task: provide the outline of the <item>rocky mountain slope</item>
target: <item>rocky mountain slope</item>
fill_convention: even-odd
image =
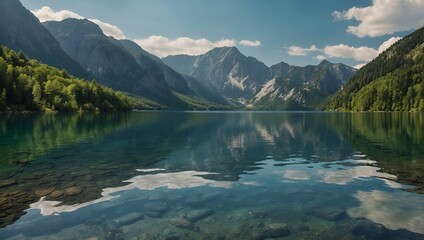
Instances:
[[[227,97],[236,101],[244,102],[257,92],[266,81],[268,69],[266,65],[252,57],[247,57],[240,53],[238,49],[234,47],[224,47],[222,48],[216,48],[211,50],[205,54],[197,57],[183,56],[176,56],[164,58],[164,62],[176,70],[180,72],[197,78],[204,83],[217,88],[220,93]]]
[[[107,37],[97,25],[88,20],[66,19],[60,22],[47,22],[43,24],[59,42],[63,49],[74,59],[83,66],[86,70],[95,75],[98,81],[114,89],[123,91],[149,98],[174,108],[184,107],[185,101],[177,96],[185,96],[199,100],[210,101],[219,104],[227,104],[226,100],[219,95],[210,91],[208,97],[198,94],[195,88],[192,88],[192,79],[187,80],[187,78],[166,65],[158,58],[148,53],[132,41],[126,40],[117,40],[111,37]],[[201,89],[207,92],[208,89]]]
[[[270,68],[269,80],[257,94],[253,97],[249,103],[251,107],[256,109],[301,110],[322,109],[328,97],[341,89],[346,82],[356,70],[343,64],[334,64],[325,60],[316,66],[307,66],[303,67],[293,66],[289,66],[285,63],[276,64]]]
[[[55,38],[50,34],[48,30],[44,28],[37,18],[18,1],[20,0],[0,0],[0,45],[4,45],[16,51],[21,51],[30,58],[34,58],[44,63],[61,69],[65,69],[72,74],[76,76],[88,79],[92,79],[94,76],[86,71],[75,61],[64,52]]]
[[[203,55],[197,56],[178,55],[163,58],[164,62],[179,72],[190,75],[199,79],[205,83],[213,86],[217,88],[219,92],[228,98],[242,103],[247,107],[251,109],[275,109],[282,110],[286,109],[295,110],[320,109],[324,106],[328,96],[340,90],[345,83],[354,73],[355,69],[342,64],[335,64],[325,61],[317,66],[307,66],[303,67],[291,66],[286,63],[282,62],[273,66],[269,67],[252,57],[247,57],[242,54],[234,47],[226,47],[222,48],[215,48]]]

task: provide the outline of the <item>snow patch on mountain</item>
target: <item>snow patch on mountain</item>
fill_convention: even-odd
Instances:
[[[282,97],[284,100],[285,101],[289,100],[294,94],[295,88],[292,88],[287,94],[282,96]]]
[[[234,66],[228,75],[227,80],[228,80],[227,83],[232,86],[238,88],[242,90],[245,90],[245,87],[244,82],[250,77],[248,76],[242,77],[237,75],[241,75],[238,72],[239,66],[239,64],[236,64],[236,66]]]
[[[274,85],[275,87],[276,78],[273,78],[265,84],[259,92],[260,93],[257,93],[255,97],[256,101],[257,101],[261,99],[265,96],[269,94],[275,90]]]

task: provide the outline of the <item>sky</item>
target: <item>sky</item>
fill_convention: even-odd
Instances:
[[[254,57],[270,66],[283,61],[292,65],[304,66],[317,64],[325,59],[336,63],[340,62],[357,68],[370,61],[392,44],[398,40],[424,25],[424,0],[119,0],[21,0],[22,4],[36,15],[41,22],[54,20],[59,21],[65,18],[87,18],[99,25],[105,34],[120,39],[129,39],[135,41],[144,49],[160,57],[179,54],[196,55],[202,54],[215,47],[236,46],[245,55]]]

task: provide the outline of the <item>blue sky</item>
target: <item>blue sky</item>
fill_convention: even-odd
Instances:
[[[89,0],[22,0],[23,5],[36,13],[40,20],[58,20],[69,16],[93,19],[102,27],[105,33],[116,37],[134,40],[147,50],[159,56],[163,56],[183,53],[193,55],[202,53],[213,47],[235,45],[246,55],[252,56],[268,65],[275,64],[282,61],[295,65],[317,64],[324,59],[334,62],[340,62],[353,66],[368,62],[386,47],[416,29],[424,25],[424,0],[212,0]]]

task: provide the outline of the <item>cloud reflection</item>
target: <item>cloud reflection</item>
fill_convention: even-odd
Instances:
[[[293,170],[286,170],[282,172],[284,173],[283,174],[284,178],[288,179],[297,180],[308,180],[312,177],[311,176],[307,171]]]
[[[320,164],[308,164],[309,166],[313,166],[313,168],[305,168],[297,164],[284,166],[289,169],[287,169],[280,171],[274,171],[275,174],[283,175],[284,181],[291,180],[312,180],[329,184],[346,185],[358,179],[375,178],[380,178],[389,186],[393,188],[399,188],[403,187],[402,185],[393,181],[397,179],[396,176],[382,172],[380,172],[380,168],[373,166],[355,165],[346,167],[342,165],[346,162],[331,163],[331,168],[327,168]],[[362,160],[356,161],[352,161],[357,164],[362,164]]]
[[[395,175],[391,175],[386,173],[378,172],[381,169],[376,167],[370,166],[355,166],[348,169],[338,170],[319,170],[318,173],[322,178],[321,181],[327,183],[345,185],[357,179],[375,177],[381,178],[386,180],[387,183],[388,179],[396,179]]]
[[[424,195],[416,195],[405,192],[387,193],[382,191],[374,190],[370,192],[359,191],[353,196],[360,201],[360,206],[355,208],[349,209],[348,212],[349,216],[353,218],[366,218],[372,221],[383,225],[387,228],[393,230],[406,229],[412,232],[424,234]]]
[[[84,207],[116,199],[120,197],[117,193],[122,191],[135,189],[144,190],[152,190],[163,187],[170,189],[180,189],[193,188],[203,186],[207,186],[221,188],[229,188],[232,186],[232,182],[220,181],[216,181],[203,178],[202,175],[210,175],[215,173],[190,171],[186,171],[182,172],[162,173],[144,175],[140,175],[125,181],[130,184],[120,187],[103,189],[101,198],[85,203],[73,205],[59,205],[62,203],[58,201],[47,201],[44,197],[29,206],[33,209],[39,209],[42,215],[49,215],[66,212],[71,212]],[[163,169],[140,169],[137,171],[146,172],[159,171]]]

